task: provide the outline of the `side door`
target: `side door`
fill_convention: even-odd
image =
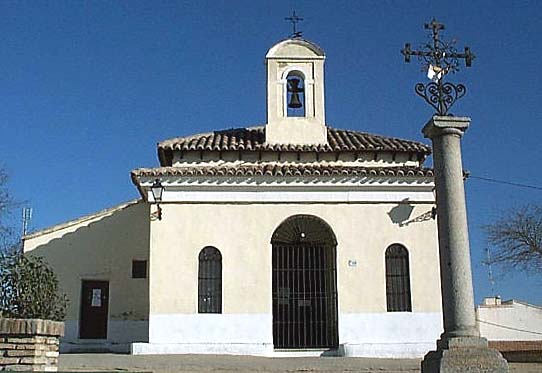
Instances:
[[[109,281],[82,280],[81,303],[79,330],[79,337],[82,339],[107,339],[108,306],[109,294]]]

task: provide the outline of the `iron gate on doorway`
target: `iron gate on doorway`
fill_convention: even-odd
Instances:
[[[272,260],[273,333],[274,347],[280,349],[331,348],[336,348],[338,344],[337,292],[336,277],[336,252],[334,242],[334,236],[324,240],[320,229],[316,235],[316,224],[325,224],[320,219],[310,216],[299,215],[291,218],[297,218],[294,231],[289,234],[291,239],[281,239],[280,234],[274,234]],[[299,219],[305,219],[305,224],[300,224]],[[278,231],[288,220],[277,229]],[[329,229],[326,224],[325,229]]]

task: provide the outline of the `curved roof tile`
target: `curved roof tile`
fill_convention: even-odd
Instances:
[[[265,126],[246,128],[238,128],[211,132],[207,133],[175,138],[163,141],[157,145],[160,152],[176,150],[187,151],[236,151],[240,150],[267,151],[286,151],[327,152],[352,151],[384,151],[421,153],[425,155],[431,154],[431,147],[419,142],[348,130],[337,129],[328,127],[328,144],[320,145],[266,144],[265,139]]]
[[[132,178],[143,177],[178,176],[235,176],[277,176],[281,177],[304,176],[328,176],[333,175],[371,177],[434,177],[433,170],[429,168],[401,166],[399,167],[368,167],[315,164],[279,164],[257,163],[248,165],[193,166],[181,167],[170,167],[148,168],[137,169],[132,171]]]

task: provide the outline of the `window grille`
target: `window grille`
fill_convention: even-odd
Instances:
[[[275,349],[324,348],[338,348],[338,324],[336,266],[336,240],[333,231],[324,221],[314,216],[306,215],[294,215],[285,220],[276,230],[272,237],[272,290],[273,312],[273,341]]]
[[[387,248],[385,255],[386,279],[386,286],[387,308],[387,312],[412,312],[411,301],[408,250],[403,246],[398,244],[394,244]]]
[[[219,250],[213,247],[206,247],[200,251],[199,258],[198,291],[198,313],[221,313],[222,309],[222,258]]]

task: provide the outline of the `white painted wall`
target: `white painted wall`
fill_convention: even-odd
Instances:
[[[175,167],[190,166],[208,166],[210,167],[224,165],[250,165],[260,161],[271,162],[275,162],[279,164],[291,163],[300,164],[319,162],[326,165],[347,166],[382,167],[399,166],[405,166],[420,167],[420,162],[414,156],[413,160],[411,154],[405,153],[379,152],[381,153],[369,152],[333,152],[319,153],[311,152],[303,153],[282,151],[284,152],[274,152],[268,151],[260,153],[249,150],[242,151],[226,151],[222,152],[216,151],[190,152],[173,151],[172,165]]]
[[[337,254],[339,320],[339,339],[344,353],[350,356],[397,357],[419,357],[432,348],[442,329],[436,222],[432,219],[404,224],[408,220],[427,213],[433,206],[431,194],[422,188],[419,193],[411,191],[381,193],[377,200],[356,201],[336,200],[333,193],[323,193],[321,201],[306,203],[310,190],[303,196],[289,199],[287,192],[282,201],[267,203],[256,193],[251,196],[242,190],[226,195],[219,190],[194,191],[190,198],[198,203],[189,203],[182,194],[168,188],[162,208],[162,221],[151,221],[151,258],[149,344],[133,344],[133,353],[241,353],[277,356],[272,345],[271,257],[272,248],[270,242],[274,230],[288,217],[298,214],[314,215],[328,223],[338,239]],[[386,313],[384,255],[386,248],[393,243],[401,243],[409,250],[413,313]],[[197,276],[199,251],[206,246],[215,246],[221,251],[223,262],[223,313],[218,315],[197,315]],[[396,210],[402,210],[403,222],[393,220]],[[347,265],[350,260],[356,261],[356,267]]]
[[[339,322],[339,333],[340,343],[343,347],[345,356],[381,357],[386,358],[416,358],[423,357],[427,352],[435,347],[435,342],[443,331],[442,320],[442,314],[438,312],[383,312],[381,313],[357,313],[341,314]]]
[[[151,315],[150,320],[151,329],[150,340],[154,343],[185,343],[189,341],[196,344],[209,343],[209,344],[226,343],[244,343],[249,344],[267,342],[272,342],[272,330],[271,326],[272,316],[269,314],[250,314],[244,313],[234,314],[231,313],[227,314],[185,314]]]
[[[327,222],[334,231],[338,241],[337,259],[340,311],[353,313],[368,312],[386,312],[384,254],[387,247],[394,243],[402,243],[410,252],[413,311],[418,312],[440,312],[441,307],[435,220],[430,220],[404,225],[393,222],[389,213],[398,206],[393,203],[366,204],[362,203],[340,204],[314,203],[310,204],[218,203],[162,203],[162,220],[151,222],[150,277],[150,311],[151,315],[168,314],[191,314],[197,312],[197,276],[199,251],[206,246],[215,246],[221,251],[223,260],[223,312],[228,313],[268,313],[271,309],[271,236],[280,223],[292,215],[307,214],[316,216]],[[431,210],[432,204],[414,204],[409,216],[413,218]],[[357,268],[348,267],[347,262],[351,259],[357,260]]]
[[[477,319],[481,335],[489,340],[525,341],[542,340],[542,307],[529,304],[513,300],[506,301],[501,303],[499,299],[497,302],[484,302],[494,304],[483,304],[478,306],[476,310]]]
[[[272,314],[248,314],[175,314],[150,316],[151,343],[137,343],[132,345],[132,353],[139,354],[175,353],[180,354],[197,353],[244,354],[268,356],[282,356],[286,353],[273,351]],[[417,312],[395,312],[391,313],[339,313],[339,336],[340,352],[346,356],[409,358],[420,358],[428,351],[432,349],[442,330],[442,315],[438,312],[429,313]]]

